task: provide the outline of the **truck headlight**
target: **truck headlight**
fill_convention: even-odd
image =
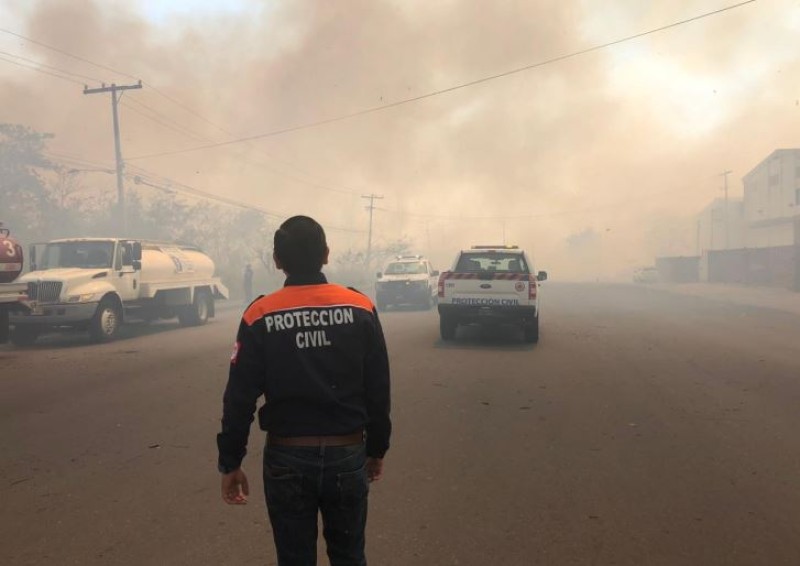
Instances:
[[[94,293],[86,293],[88,294],[73,295],[67,296],[67,303],[82,303],[91,302],[95,298],[96,294]]]

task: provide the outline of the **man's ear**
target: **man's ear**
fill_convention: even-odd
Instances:
[[[327,265],[329,261],[329,253],[330,251],[328,247],[326,246],[323,258],[323,265]]]
[[[274,261],[277,268],[277,269],[282,270],[283,270],[283,266],[282,266],[280,261],[276,253],[273,253],[273,261]]]

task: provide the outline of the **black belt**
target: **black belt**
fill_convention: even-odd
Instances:
[[[344,446],[360,444],[364,442],[364,430],[345,435],[296,436],[292,437],[278,436],[268,434],[267,441],[267,445],[284,446],[307,447],[338,446]]]

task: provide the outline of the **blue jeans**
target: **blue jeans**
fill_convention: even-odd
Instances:
[[[305,447],[267,446],[264,453],[264,480],[266,501],[278,558],[278,566],[315,566],[317,557],[318,513],[322,515],[323,531],[331,566],[366,566],[365,549],[365,531],[369,485],[365,468],[366,458],[365,446],[361,444],[352,446]]]

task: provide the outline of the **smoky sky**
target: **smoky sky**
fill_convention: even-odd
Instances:
[[[732,169],[731,195],[741,194],[740,178],[777,147],[797,147],[800,89],[800,52],[795,39],[800,23],[800,6],[794,0],[762,0],[741,8],[625,44],[384,111],[243,144],[147,159],[137,157],[272,131],[352,113],[500,73],[711,11],[731,3],[716,1],[658,2],[581,0],[521,2],[423,1],[252,2],[246,11],[174,15],[154,23],[135,3],[74,0],[4,3],[9,29],[125,73],[131,77],[91,66],[2,33],[0,49],[110,83],[146,82],[144,89],[122,96],[123,151],[130,166],[283,214],[307,213],[331,226],[367,230],[364,194],[381,194],[374,216],[377,243],[406,238],[445,268],[457,249],[478,243],[517,243],[533,251],[539,268],[567,277],[616,276],[661,254],[692,254],[693,216],[721,192],[720,172]],[[0,62],[0,118],[56,134],[51,150],[94,163],[113,163],[109,97],[83,95],[81,86]],[[332,250],[365,247],[367,234],[329,230]],[[87,172],[83,182],[113,190],[113,177]],[[184,105],[173,104],[149,85]]]

